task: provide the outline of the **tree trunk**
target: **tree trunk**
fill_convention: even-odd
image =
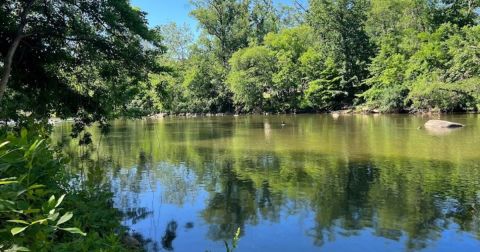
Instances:
[[[23,32],[25,26],[27,22],[27,15],[35,0],[29,0],[25,2],[25,6],[20,16],[20,23],[17,32],[16,36],[13,41],[8,51],[4,62],[3,71],[0,82],[0,104],[2,100],[7,87],[8,82],[10,78],[10,74],[12,69],[13,58],[16,51],[21,41],[25,36]]]
[[[13,57],[23,36],[19,35],[17,35],[9,49],[4,63],[3,71],[0,83],[0,102],[2,101],[4,94],[6,90],[7,84],[9,80],[12,67]]]

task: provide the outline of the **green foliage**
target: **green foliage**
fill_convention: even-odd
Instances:
[[[374,53],[371,41],[367,34],[365,24],[367,20],[367,12],[369,9],[369,1],[365,0],[342,0],[338,1],[324,0],[310,0],[310,5],[309,22],[314,29],[317,38],[320,42],[321,49],[333,55],[334,59],[342,65],[342,72],[343,78],[347,81],[346,91],[351,104],[357,92],[363,91],[360,84],[368,77],[368,66],[371,57]]]
[[[218,61],[212,51],[207,51],[199,48],[193,52],[193,56],[187,64],[187,69],[184,73],[184,78],[183,85],[185,92],[186,99],[188,100],[187,109],[190,112],[218,112],[229,111],[231,106],[230,92],[225,82],[226,70],[220,61]]]
[[[237,107],[237,110],[246,112],[253,111],[259,112],[270,107],[269,101],[272,97],[271,96],[273,85],[272,80],[272,76],[276,69],[276,59],[273,51],[263,46],[255,46],[237,51],[232,57],[230,61],[231,69],[227,80],[234,95],[233,99]]]
[[[278,33],[270,33],[265,38],[265,46],[251,46],[234,54],[230,62],[231,68],[228,81],[233,92],[237,110],[246,112],[255,111],[291,112],[304,110],[326,110],[338,108],[343,105],[348,94],[346,90],[348,84],[343,79],[342,68],[332,57],[320,50],[314,40],[312,28],[305,25],[293,28],[285,29]]]
[[[480,59],[480,47],[479,26],[465,27],[461,28],[451,24],[444,24],[433,32],[423,32],[412,35],[410,31],[404,31],[405,35],[385,35],[380,42],[380,50],[370,66],[371,77],[366,82],[371,88],[360,96],[366,100],[367,107],[379,109],[386,112],[399,111],[406,109],[417,111],[426,111],[430,110],[443,111],[462,111],[478,109],[478,78],[480,74],[478,63]]]
[[[378,109],[384,112],[399,112],[405,107],[404,100],[407,94],[405,83],[406,80],[405,73],[406,60],[404,55],[397,52],[400,50],[397,45],[398,39],[387,36],[382,42],[382,46],[377,56],[373,60],[370,66],[370,71],[373,76],[365,81],[371,88],[369,89],[361,95],[366,101],[366,105],[369,107]]]
[[[189,56],[189,48],[193,41],[193,35],[188,24],[178,25],[175,23],[170,23],[160,26],[160,31],[163,37],[163,41],[162,41],[166,48],[166,53],[161,56],[178,61],[185,61]]]
[[[111,199],[111,194],[98,186],[94,189],[74,183],[75,178],[66,173],[65,165],[67,160],[62,157],[51,149],[45,140],[34,136],[26,130],[22,130],[20,136],[9,134],[1,145],[0,150],[0,241],[2,248],[10,249],[38,251],[85,251],[103,249],[109,250],[111,244],[117,244],[120,251],[122,247],[119,237],[113,232],[121,230],[120,216],[112,206],[107,204]],[[61,195],[58,199],[55,195]],[[92,241],[85,244],[84,241]]]
[[[3,72],[8,70],[8,66],[2,67],[7,61],[7,53],[11,50],[15,39],[20,39],[19,47],[14,51],[11,73],[6,92],[1,104],[0,119],[19,121],[20,110],[36,119],[47,119],[52,115],[63,118],[73,117],[85,119],[85,121],[99,121],[129,113],[129,104],[140,91],[142,82],[147,81],[148,74],[152,72],[160,72],[164,70],[156,60],[164,49],[161,43],[161,37],[158,31],[148,28],[145,13],[136,8],[131,7],[128,0],[110,1],[38,1],[32,0],[24,1],[9,0],[0,2],[0,25],[2,29],[0,36],[0,60]]]
[[[251,45],[248,50],[241,50],[232,57],[228,83],[234,94],[234,101],[238,111],[322,111],[338,109],[363,102],[365,108],[389,112],[437,110],[444,111],[470,110],[477,108],[476,87],[475,80],[479,75],[479,26],[475,23],[478,18],[478,1],[473,1],[468,5],[463,2],[402,0],[382,1],[344,0],[340,1],[312,0],[307,17],[310,26],[304,25],[283,29],[276,33],[270,33],[265,37],[263,46]],[[268,64],[262,54],[268,55],[272,63]]]
[[[278,32],[280,24],[280,16],[279,12],[273,5],[273,0],[253,0],[251,4],[249,17],[251,28],[252,26],[249,42],[255,44],[259,44],[263,43],[264,38],[268,33],[273,32]]]
[[[427,10],[428,8],[427,1],[409,0],[392,0],[388,1],[380,0],[370,0],[370,7],[367,13],[368,17],[365,24],[365,29],[370,37],[377,45],[381,43],[384,38],[388,35],[394,35],[406,30],[414,30],[420,32],[426,31],[428,28],[428,14]]]
[[[345,84],[346,84],[342,78],[342,74],[339,72],[339,68],[332,58],[327,58],[324,62],[322,59],[318,59],[319,56],[311,50],[302,57],[302,61],[303,65],[309,68],[316,66],[310,70],[309,79],[308,87],[305,91],[305,103],[303,105],[320,111],[328,111],[340,108],[344,99],[348,94],[345,90]],[[318,67],[318,63],[323,63]]]
[[[293,112],[299,109],[306,83],[301,67],[300,57],[310,49],[313,45],[314,40],[311,27],[305,25],[293,28],[283,30],[277,34],[269,33],[265,39],[265,46],[274,51],[278,62],[277,71],[272,75],[273,87],[272,95],[274,110],[281,112]]]
[[[146,116],[161,112],[183,113],[234,112],[263,112],[327,111],[358,105],[387,112],[413,111],[435,109],[448,111],[476,109],[477,97],[468,90],[475,90],[474,79],[479,77],[479,1],[424,0],[310,0],[307,8],[298,4],[275,6],[272,0],[192,0],[193,10],[190,14],[199,21],[200,35],[195,42],[188,27],[171,24],[152,29],[148,27],[145,13],[131,6],[129,1],[19,1],[10,0],[0,3],[0,25],[4,28],[0,36],[0,61],[2,73],[6,73],[9,52],[17,38],[21,42],[15,51],[7,90],[1,104],[0,118],[4,121],[13,120],[19,128],[31,121],[47,121],[49,117],[76,118],[73,136],[80,136],[82,129],[98,121],[106,128],[108,119],[122,116]],[[429,101],[420,102],[418,97],[427,97],[428,83],[453,84]],[[445,102],[456,104],[439,104],[439,99],[463,96]],[[89,134],[85,134],[82,143],[88,143]]]
[[[154,105],[160,103],[156,111],[179,113],[192,112],[198,113],[219,112],[233,112],[233,102],[239,103],[240,95],[233,96],[231,85],[227,83],[227,78],[230,68],[229,61],[234,53],[248,46],[262,43],[266,34],[273,31],[277,31],[279,26],[279,19],[277,11],[273,6],[272,1],[259,0],[249,1],[230,0],[226,1],[208,0],[192,1],[195,8],[191,13],[199,22],[202,29],[202,33],[198,41],[188,48],[189,57],[178,62],[177,56],[167,54],[166,62],[171,62],[175,73],[169,74],[155,75],[155,82],[159,83],[155,92],[160,99],[158,103],[154,101]],[[165,35],[167,44],[171,46],[174,51],[178,51],[180,43],[168,43],[177,41],[181,33],[173,31]],[[246,111],[253,109],[253,107],[247,107]],[[241,86],[237,85],[237,92]],[[250,100],[256,100],[253,96]]]
[[[477,77],[452,83],[447,83],[440,81],[438,79],[422,79],[415,81],[412,85],[408,98],[412,103],[412,107],[416,109],[423,110],[450,111],[478,110],[480,102],[479,98],[480,84],[480,78]]]
[[[197,19],[202,27],[207,33],[215,38],[213,41],[214,45],[215,53],[223,65],[226,66],[231,55],[237,50],[248,45],[249,27],[249,5],[248,1],[228,0],[196,0],[192,2],[195,8],[190,14]]]
[[[478,9],[480,6],[480,1],[476,0],[459,1],[453,0],[432,0],[426,1],[428,4],[430,17],[429,21],[431,25],[435,28],[441,26],[442,24],[449,23],[460,26],[466,26],[478,24]]]

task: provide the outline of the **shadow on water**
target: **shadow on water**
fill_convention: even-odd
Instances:
[[[173,245],[173,240],[176,238],[177,222],[173,221],[170,221],[167,225],[167,227],[165,231],[165,233],[161,240],[162,242],[162,247],[166,250],[170,251],[174,250]]]

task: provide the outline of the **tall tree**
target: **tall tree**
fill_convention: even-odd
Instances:
[[[367,34],[365,28],[365,23],[369,6],[369,1],[365,0],[310,0],[309,21],[315,32],[324,50],[333,51],[335,60],[343,64],[344,72],[344,79],[349,82],[348,97],[351,101],[358,91],[363,80],[368,77],[368,72],[367,67],[370,61],[369,59],[373,53],[373,47]]]
[[[266,35],[271,32],[278,32],[280,24],[280,18],[279,14],[277,10],[274,6],[272,0],[253,0],[249,16],[251,28],[252,32],[251,39],[258,44],[263,43],[263,40]]]
[[[179,25],[173,22],[168,24],[162,25],[160,27],[161,34],[163,35],[163,43],[167,49],[167,50],[164,56],[168,58],[173,60],[184,61],[188,59],[189,55],[190,47],[193,43],[194,38],[189,26],[187,24]]]
[[[383,36],[390,35],[397,35],[408,30],[414,30],[418,32],[429,31],[429,18],[427,1],[421,0],[392,0],[388,1],[380,0],[370,0],[370,7],[368,11],[368,16],[366,22],[366,30],[371,39],[378,45]]]
[[[480,11],[480,0],[428,0],[429,7],[430,21],[433,28],[438,28],[441,24],[446,23],[450,23],[455,24],[461,27],[469,25],[473,25],[477,23]]]
[[[204,29],[206,33],[214,37],[215,41],[218,45],[217,55],[225,67],[228,65],[228,60],[235,51],[248,45],[249,25],[249,0],[195,0],[191,2],[195,8],[191,13],[199,22],[200,26]]]
[[[115,114],[115,112],[127,109],[129,101],[139,90],[138,83],[146,80],[149,72],[158,72],[164,70],[156,61],[156,57],[164,51],[159,32],[148,28],[145,13],[131,6],[128,0],[111,1],[107,0],[90,1],[84,0],[28,0],[24,1],[8,0],[0,2],[0,52],[2,64],[1,94],[2,119],[15,119],[18,115],[17,111],[31,112],[36,118],[47,118],[52,114],[62,117],[83,117],[91,121],[98,120]]]

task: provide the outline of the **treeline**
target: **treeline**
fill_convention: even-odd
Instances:
[[[275,6],[271,0],[196,0],[191,15],[197,19],[200,27],[200,34],[197,40],[186,48],[185,42],[192,41],[192,36],[184,26],[180,28],[174,24],[162,26],[167,53],[161,56],[161,62],[169,65],[173,71],[151,76],[152,89],[136,101],[150,113],[157,111],[176,113],[194,112],[198,113],[217,112],[305,112],[328,111],[349,108],[387,112],[446,111],[458,111],[477,110],[480,103],[480,40],[479,13],[480,0],[391,0],[311,0],[307,3],[296,2],[291,6]]]
[[[193,0],[192,16],[198,20],[199,30],[195,37],[188,27],[172,24],[154,28],[148,27],[145,12],[131,6],[129,1],[68,1],[8,0],[0,3],[0,121],[45,120],[53,116],[63,118],[77,118],[76,133],[97,120],[106,125],[109,119],[121,116],[141,116],[164,112],[176,113],[259,112],[313,112],[352,108],[387,112],[448,111],[478,110],[480,87],[479,0],[324,0],[294,1],[289,6],[275,5],[272,0]]]

